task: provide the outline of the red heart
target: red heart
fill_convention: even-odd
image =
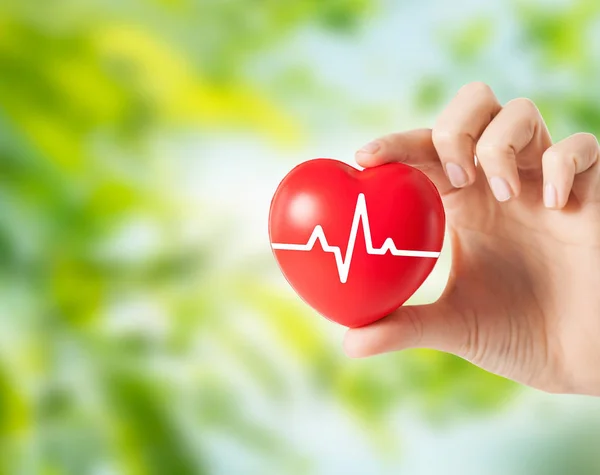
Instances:
[[[423,173],[414,168],[398,163],[384,165],[360,171],[342,162],[329,159],[314,159],[297,166],[283,179],[272,200],[269,219],[269,235],[274,254],[285,277],[302,299],[325,317],[348,327],[358,327],[374,322],[401,306],[420,286],[433,269],[442,247],[445,227],[445,218],[442,203],[436,188]]]

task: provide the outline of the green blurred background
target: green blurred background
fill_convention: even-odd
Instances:
[[[299,301],[277,270],[267,241],[267,207],[278,182],[294,164],[320,155],[351,161],[355,150],[375,135],[431,125],[436,113],[461,85],[477,79],[491,84],[503,102],[519,95],[536,99],[556,139],[578,131],[600,132],[600,3],[595,0],[556,1],[326,0],[0,0],[0,473],[13,475],[274,474],[360,475],[367,474],[600,474],[600,401],[587,398],[550,396],[514,385],[448,355],[420,350],[356,361],[344,358],[340,344],[344,330],[322,319]],[[444,286],[451,258],[446,251],[434,273],[412,301],[433,301]]]

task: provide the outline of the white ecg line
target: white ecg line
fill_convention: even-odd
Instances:
[[[372,255],[385,255],[388,251],[394,256],[418,257],[431,258],[439,258],[440,252],[404,250],[398,250],[392,238],[387,238],[384,242],[381,248],[373,248],[365,197],[361,192],[358,197],[353,220],[350,232],[345,258],[342,258],[341,247],[329,245],[321,225],[316,225],[307,243],[303,244],[272,243],[272,248],[276,250],[301,251],[307,252],[312,250],[317,240],[319,240],[324,251],[334,254],[341,284],[347,282],[350,266],[354,250],[359,225],[362,219],[362,223],[367,254]]]

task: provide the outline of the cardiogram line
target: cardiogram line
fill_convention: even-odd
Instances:
[[[439,258],[440,252],[405,250],[400,250],[396,248],[393,239],[389,237],[385,240],[381,248],[375,248],[372,243],[372,239],[368,215],[366,205],[366,200],[364,194],[360,193],[358,197],[350,232],[345,257],[342,257],[341,247],[329,245],[323,229],[321,225],[316,225],[306,244],[271,243],[274,250],[283,250],[308,252],[312,250],[317,240],[320,242],[324,252],[333,253],[335,258],[338,273],[341,283],[346,283],[348,278],[350,267],[360,223],[362,221],[363,232],[364,236],[367,254],[372,255],[384,255],[388,252],[394,256],[414,257],[435,258]]]

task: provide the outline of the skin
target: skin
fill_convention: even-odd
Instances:
[[[580,133],[554,144],[536,105],[528,99],[515,99],[502,106],[488,85],[473,82],[463,87],[438,118],[433,128],[392,134],[375,140],[357,152],[356,161],[365,168],[391,162],[402,162],[421,169],[435,183],[443,199],[452,246],[453,263],[447,287],[437,303],[421,306],[404,306],[375,324],[347,331],[344,343],[345,352],[352,357],[361,357],[410,348],[429,348],[455,354],[486,370],[548,392],[600,395],[600,173],[598,140],[592,134]]]

